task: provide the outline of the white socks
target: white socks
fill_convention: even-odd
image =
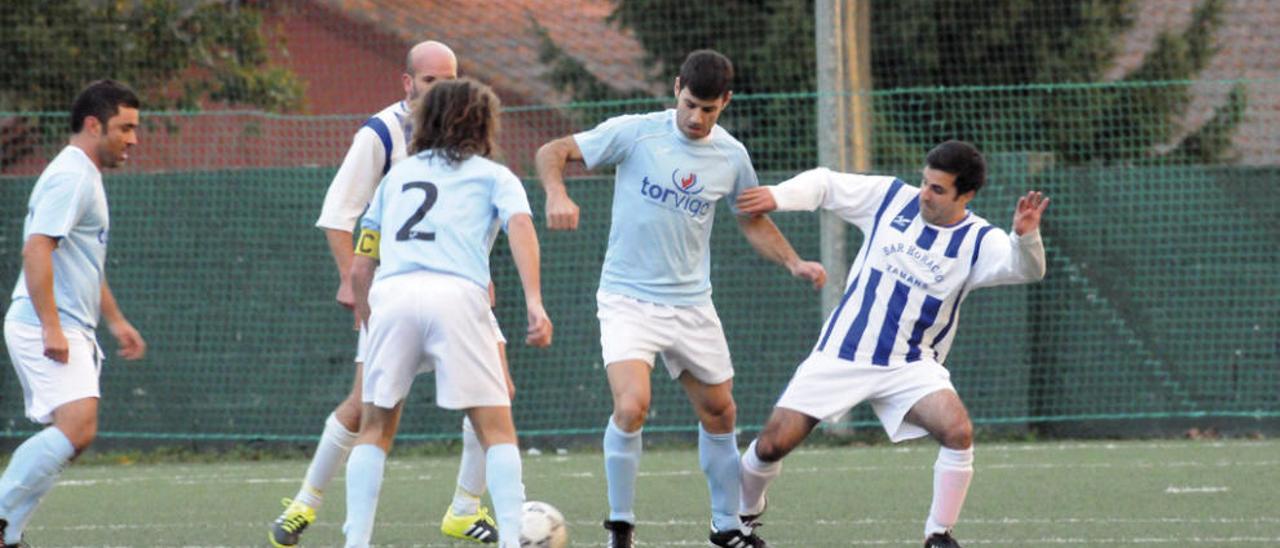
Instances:
[[[765,505],[765,494],[770,483],[780,474],[782,466],[781,461],[770,463],[760,460],[756,452],[756,441],[753,440],[741,457],[741,508],[739,513],[745,515],[754,515],[763,512]]]
[[[318,509],[323,501],[323,492],[346,460],[358,433],[348,431],[332,412],[327,418],[321,438],[309,467],[303,484],[294,500],[305,504],[313,509]]]
[[[478,512],[481,504],[481,498],[486,489],[486,456],[485,451],[477,437],[469,418],[464,417],[463,422],[462,435],[463,447],[455,492],[452,503],[452,507],[454,515],[471,515]]]
[[[958,451],[941,447],[934,468],[934,481],[933,498],[929,516],[925,528],[925,539],[933,534],[947,531],[954,527],[959,517],[973,473],[973,447]]]

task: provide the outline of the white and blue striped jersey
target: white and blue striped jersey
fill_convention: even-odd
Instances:
[[[711,303],[710,262],[709,248],[716,202],[723,198],[732,206],[741,190],[759,185],[746,148],[718,124],[705,139],[690,140],[677,128],[675,109],[646,114],[617,116],[574,136],[589,170],[602,165],[617,165],[609,239],[599,289],[654,303],[687,306]]]
[[[526,193],[520,180],[505,166],[477,155],[455,165],[429,151],[424,151],[397,163],[378,186],[361,223],[362,228],[380,232],[379,245],[380,264],[374,281],[408,272],[425,270],[464,277],[487,289],[490,281],[489,258],[495,223],[499,220],[503,231],[512,216],[520,214],[531,215]]]
[[[54,297],[60,321],[63,326],[78,326],[93,331],[100,316],[102,279],[104,274],[109,228],[108,205],[100,171],[90,158],[77,146],[66,146],[46,168],[35,184],[29,200],[23,233],[24,242],[34,234],[42,234],[59,240],[52,254]],[[24,273],[20,273],[11,301],[5,319],[39,326],[40,321],[29,296]]]
[[[892,177],[845,174],[817,168],[803,173],[770,189],[780,210],[814,210],[819,207],[833,212],[862,231],[865,239],[849,272],[844,296],[825,322],[813,352],[861,364],[894,367],[929,359],[943,365],[955,335],[960,304],[972,290],[982,287],[1031,282],[1043,277],[1045,270],[1044,248],[1038,230],[1024,235],[1009,234],[971,212],[952,226],[935,226],[924,221],[919,212],[919,189]]]
[[[387,107],[367,120],[356,133],[351,146],[327,191],[321,213],[316,225],[321,228],[348,231],[353,231],[357,220],[369,202],[375,188],[392,166],[407,156],[407,143],[413,134],[411,113],[405,101],[400,101]]]

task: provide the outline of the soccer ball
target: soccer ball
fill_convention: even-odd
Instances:
[[[545,502],[531,501],[524,503],[523,508],[520,544],[521,548],[564,548],[567,544],[568,536],[563,516],[560,511]]]

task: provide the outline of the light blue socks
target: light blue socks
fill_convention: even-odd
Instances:
[[[351,451],[347,463],[347,518],[343,528],[347,548],[364,548],[369,546],[386,462],[386,454],[378,445],[368,444],[356,445]]]
[[[610,508],[609,521],[623,521],[634,524],[635,520],[634,507],[635,487],[642,448],[641,429],[631,433],[624,432],[616,426],[611,416],[604,436],[603,447],[608,488],[608,500]]]
[[[485,466],[487,470],[487,485],[494,507],[501,546],[519,546],[522,521],[522,508],[525,498],[524,486],[522,480],[522,466],[517,445],[508,443],[491,445],[485,453]]]
[[[5,532],[4,544],[17,544],[29,519],[44,497],[52,488],[65,466],[75,454],[74,447],[67,437],[56,427],[49,427],[22,443],[15,451],[0,481],[0,516],[9,522]]]
[[[699,459],[701,468],[706,476],[709,487],[713,526],[716,531],[724,531],[743,528],[739,515],[741,481],[738,452],[735,433],[713,434],[709,433],[699,425]]]

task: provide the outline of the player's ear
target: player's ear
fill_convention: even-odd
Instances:
[[[87,135],[94,137],[101,137],[105,131],[105,128],[101,121],[94,115],[89,115],[84,118],[82,130],[86,132]]]
[[[673,89],[673,94],[678,100],[681,90],[681,83],[678,75],[675,79]]]

